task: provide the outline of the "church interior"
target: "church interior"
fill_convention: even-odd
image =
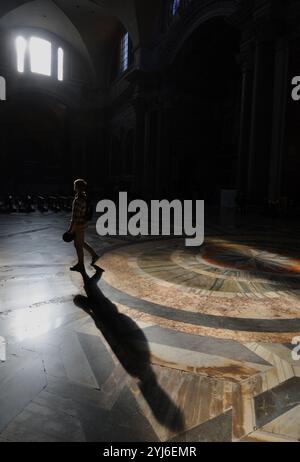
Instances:
[[[292,79],[300,74],[300,0],[0,0],[0,74],[5,82],[5,94],[0,105],[0,442],[300,442],[300,140],[300,101],[292,100]],[[86,257],[86,277],[69,271],[75,260],[75,248],[61,239],[69,224],[74,193],[73,184],[77,178],[85,178],[94,205],[101,199],[116,201],[120,191],[126,191],[130,200],[203,200],[205,204],[205,237],[202,246],[186,247],[183,236],[99,236],[96,231],[96,212],[87,229],[87,239],[97,251],[99,259],[93,268]]]

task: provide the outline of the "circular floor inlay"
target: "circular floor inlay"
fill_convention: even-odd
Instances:
[[[243,238],[230,236],[230,239],[209,237],[201,248],[185,248],[183,240],[158,241],[126,246],[105,255],[99,263],[107,270],[104,276],[105,282],[119,293],[141,301],[139,309],[151,312],[152,307],[159,316],[159,306],[166,309],[164,316],[183,321],[186,315],[186,322],[198,324],[202,322],[217,328],[235,329],[271,332],[294,332],[300,329],[300,300],[299,245],[295,241],[285,244],[273,242],[266,244],[263,239]]]
[[[269,273],[283,275],[290,277],[299,277],[300,267],[300,256],[296,249],[294,253],[283,250],[283,254],[278,253],[280,249],[276,250],[266,244],[267,249],[263,250],[250,244],[246,245],[237,243],[220,243],[214,244],[214,243],[205,245],[201,253],[204,260],[213,265],[219,265],[224,268],[238,269],[242,271],[248,271],[262,273]]]

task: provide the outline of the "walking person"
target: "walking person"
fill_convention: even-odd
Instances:
[[[78,261],[76,265],[70,268],[71,271],[76,271],[82,273],[85,271],[84,262],[84,249],[89,252],[92,258],[92,265],[94,265],[99,258],[99,257],[95,251],[85,240],[85,231],[87,227],[88,215],[88,201],[86,192],[87,186],[86,180],[79,179],[74,182],[74,190],[76,194],[73,202],[71,223],[68,232],[74,236],[74,245],[77,253]]]

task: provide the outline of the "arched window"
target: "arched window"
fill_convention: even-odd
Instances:
[[[52,52],[52,47],[51,42],[41,39],[37,37],[31,37],[29,41],[29,48],[30,60],[31,72],[47,76],[51,76]]]
[[[181,5],[181,0],[172,0],[172,15],[175,16],[177,14],[178,10]]]
[[[57,76],[59,81],[63,81],[64,79],[64,52],[62,48],[58,48],[58,74]]]
[[[126,72],[132,63],[133,61],[133,48],[131,39],[128,32],[123,32],[120,39],[119,46],[119,69],[118,67],[119,73],[121,73]]]
[[[54,61],[57,63],[57,70],[53,69],[53,51],[54,47],[50,41],[34,36],[26,38],[22,36],[18,36],[16,40],[17,62],[17,68],[18,72],[23,73],[27,70],[27,60],[29,60],[31,73],[43,75],[50,77],[54,71],[55,72],[59,81],[64,81],[64,53],[62,48],[57,48],[57,60]]]
[[[120,68],[121,72],[125,72],[128,69],[129,65],[129,35],[127,31],[122,37],[121,39],[120,54]]]
[[[17,54],[17,66],[18,72],[22,73],[24,72],[25,64],[25,57],[27,45],[27,41],[22,37],[18,37],[16,40]]]

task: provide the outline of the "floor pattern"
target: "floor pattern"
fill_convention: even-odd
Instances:
[[[103,276],[89,268],[86,278],[69,272],[68,267],[74,258],[73,248],[59,240],[67,218],[51,215],[31,217],[21,216],[0,217],[0,246],[1,258],[0,281],[0,335],[6,338],[8,359],[0,365],[0,441],[187,441],[300,441],[300,362],[292,358],[292,338],[300,335],[299,270],[299,245],[286,236],[265,245],[264,236],[254,232],[243,235],[231,232],[225,235],[223,229],[208,238],[203,248],[192,251],[184,248],[180,240],[130,243],[115,239],[100,239],[90,230],[89,239],[103,255],[99,262],[106,270]]]
[[[208,238],[202,248],[193,251],[185,248],[183,242],[178,240],[146,243],[126,246],[111,252],[102,258],[100,264],[107,269],[104,279],[110,288],[109,293],[116,301],[124,299],[124,292],[127,297],[125,304],[150,315],[167,314],[160,322],[167,325],[173,321],[189,324],[190,332],[216,335],[226,338],[234,338],[240,341],[264,340],[288,343],[292,333],[298,334],[300,330],[300,273],[297,269],[299,265],[300,248],[297,242],[288,242],[293,251],[293,257],[283,245],[275,254],[275,249],[260,250],[264,241],[231,236],[227,238]],[[137,308],[136,300],[142,300],[143,304]],[[234,254],[237,261],[232,261]],[[240,269],[245,264],[245,270]],[[186,324],[182,329],[187,330]]]

